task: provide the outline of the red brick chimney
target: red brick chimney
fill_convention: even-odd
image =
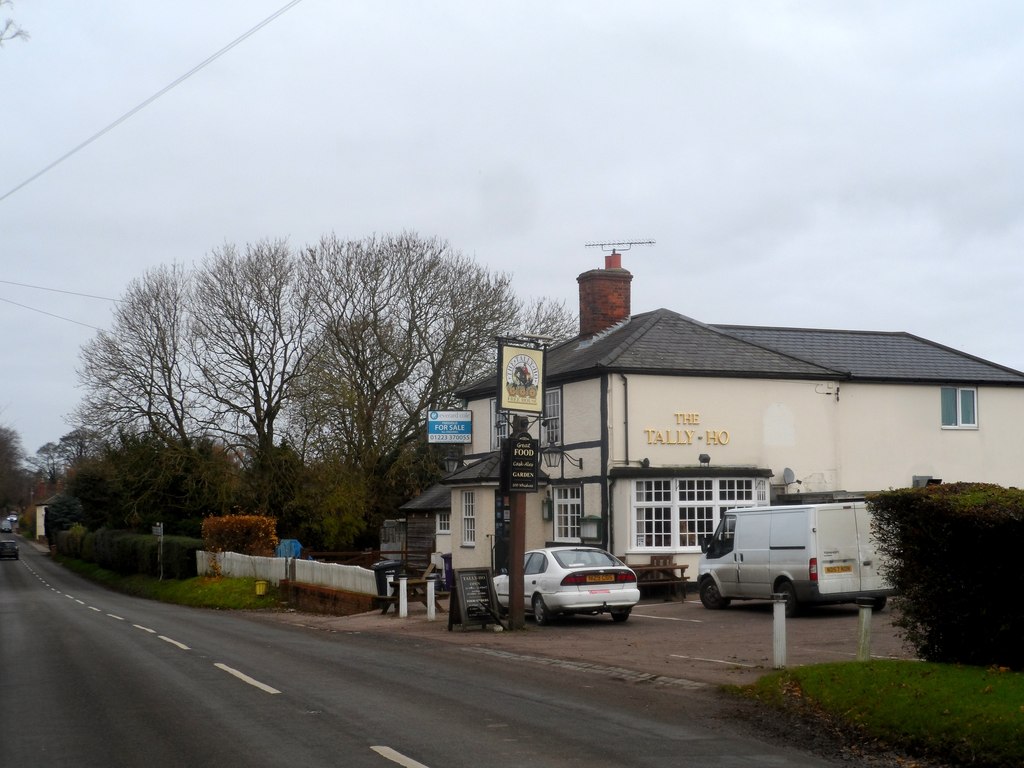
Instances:
[[[621,267],[621,254],[614,251],[605,256],[605,268],[588,271],[578,276],[579,294],[580,335],[584,337],[592,336],[613,326],[620,322],[629,318],[631,314],[631,283],[633,275]]]

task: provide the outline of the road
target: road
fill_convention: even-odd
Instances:
[[[134,766],[285,765],[368,767],[516,766],[659,766],[826,766],[839,764],[755,736],[727,720],[729,705],[713,687],[679,678],[657,678],[609,668],[606,673],[576,658],[559,663],[482,646],[355,631],[330,632],[229,613],[181,608],[124,596],[77,578],[22,541],[22,560],[0,562],[0,646],[3,656],[0,706],[6,720],[1,744],[5,766]]]

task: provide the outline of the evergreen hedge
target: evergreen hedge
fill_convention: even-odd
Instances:
[[[122,575],[141,574],[156,577],[161,575],[159,541],[157,536],[124,530],[101,529],[94,532],[86,532],[78,528],[57,533],[57,549],[59,554],[93,563]],[[186,579],[197,576],[196,551],[204,549],[203,540],[184,536],[163,536],[162,577],[169,579]]]
[[[1024,544],[1024,490],[988,484],[959,483],[922,488],[892,490],[873,495],[870,500],[879,548],[888,560],[884,573],[900,597],[896,624],[901,627],[920,657],[929,661],[1024,669],[1024,610],[1020,609],[1024,588],[1024,570],[1021,566],[1021,548]]]

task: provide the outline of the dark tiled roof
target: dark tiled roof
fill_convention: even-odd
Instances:
[[[813,362],[845,371],[850,378],[857,380],[964,383],[1006,385],[1024,385],[1024,373],[998,365],[904,332],[883,332],[761,327],[719,325],[715,327],[738,338]]]
[[[570,340],[548,350],[546,375],[552,383],[595,376],[603,372],[641,373],[683,376],[884,381],[897,382],[941,382],[1024,386],[1024,374],[906,333],[776,328],[705,324],[669,310],[661,309],[638,315],[591,338]],[[494,393],[495,381],[489,377],[457,393],[469,399]]]
[[[429,488],[421,494],[402,505],[400,509],[408,511],[429,512],[450,509],[450,500],[451,488],[438,484]]]

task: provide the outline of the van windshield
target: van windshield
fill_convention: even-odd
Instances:
[[[707,550],[706,555],[708,559],[712,559],[719,558],[732,552],[734,547],[736,515],[726,515],[721,520],[712,538]]]

